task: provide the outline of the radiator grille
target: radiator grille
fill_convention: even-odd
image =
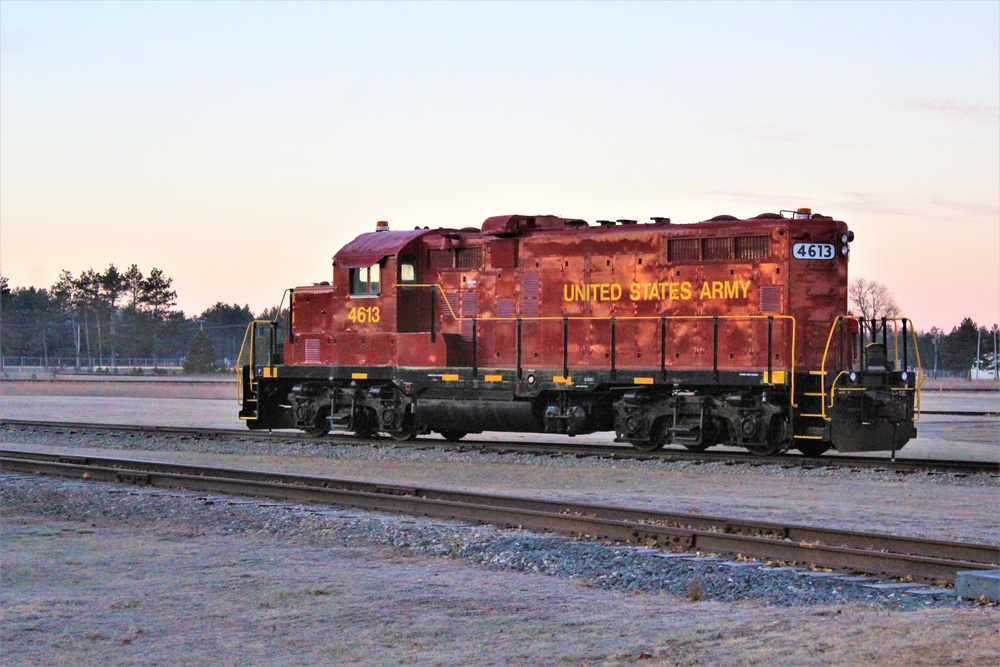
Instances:
[[[304,363],[320,363],[320,339],[308,338],[304,340]]]
[[[695,238],[690,239],[670,239],[668,242],[668,260],[671,262],[686,261],[696,261],[700,260],[700,240]]]
[[[781,285],[775,286],[762,286],[760,289],[760,311],[763,313],[782,313],[783,289]]]
[[[473,318],[478,316],[478,292],[467,292],[462,295],[461,304],[461,318]],[[463,339],[467,341],[472,341],[473,330],[472,321],[468,319],[463,319],[461,323],[461,334]]]
[[[769,242],[770,240],[768,236],[750,236],[748,237],[735,237],[735,243],[736,259],[741,260],[760,260],[767,259],[769,255]]]
[[[456,252],[456,268],[482,268],[482,247],[471,247],[469,248],[458,248]]]
[[[539,313],[539,305],[538,300],[540,288],[540,280],[538,274],[531,273],[523,275],[522,280],[521,307],[521,316],[528,318],[538,317]]]
[[[733,238],[729,237],[708,237],[703,240],[703,259],[706,261],[723,261],[733,259]]]

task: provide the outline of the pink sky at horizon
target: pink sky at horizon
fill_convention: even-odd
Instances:
[[[684,224],[727,213],[741,217],[805,206],[847,222],[855,232],[851,273],[886,284],[919,329],[952,329],[966,316],[987,327],[1000,322],[1000,3],[311,3],[38,3],[7,0],[0,6],[0,271],[14,286],[49,287],[63,269],[158,267],[174,280],[179,307],[192,317],[218,301],[263,309],[276,304],[284,288],[329,279],[331,257],[346,242],[384,218],[395,228],[478,226],[491,215],[548,213],[590,220],[665,216]]]

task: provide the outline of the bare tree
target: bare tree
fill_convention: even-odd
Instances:
[[[853,313],[869,321],[880,319],[884,317],[890,318],[897,317],[901,311],[888,287],[882,283],[868,280],[861,276],[850,281],[848,293],[850,306]]]

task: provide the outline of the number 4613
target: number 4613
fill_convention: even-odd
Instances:
[[[348,316],[348,321],[361,324],[366,323],[378,323],[380,320],[380,310],[378,306],[372,307],[353,307]]]

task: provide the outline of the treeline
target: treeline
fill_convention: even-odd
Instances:
[[[102,273],[89,268],[76,276],[64,270],[50,288],[9,287],[7,279],[0,274],[0,356],[40,358],[45,366],[60,365],[120,372],[139,359],[144,366],[155,366],[164,359],[183,359],[186,372],[210,372],[231,368],[237,358],[247,324],[255,318],[249,307],[217,303],[198,315],[190,318],[176,308],[176,292],[172,288],[173,280],[155,267],[145,274],[134,264],[123,272],[111,264]],[[921,365],[927,372],[965,377],[977,362],[983,371],[993,371],[996,328],[984,329],[968,317],[948,333],[935,328],[917,335]],[[851,303],[868,318],[897,315],[898,308],[884,285],[856,281],[852,286]],[[273,316],[273,310],[258,314],[262,317]],[[910,351],[909,365],[917,365]]]
[[[42,360],[44,366],[67,366],[111,372],[127,372],[130,366],[156,367],[166,359],[183,359],[186,372],[211,372],[231,367],[237,357],[246,327],[255,317],[248,306],[229,305],[219,302],[200,314],[190,318],[176,308],[176,292],[172,287],[173,279],[154,267],[146,275],[134,264],[122,272],[112,263],[102,273],[89,268],[78,275],[64,270],[50,288],[10,287],[7,278],[0,274],[0,353],[7,358],[31,357]]]
[[[921,363],[929,377],[934,377],[934,370],[964,377],[977,365],[982,372],[995,372],[997,360],[996,356],[998,333],[996,324],[992,329],[981,327],[971,318],[964,318],[960,325],[952,329],[950,334],[933,327],[929,332],[918,333],[917,339]],[[915,359],[910,364],[915,365]]]

